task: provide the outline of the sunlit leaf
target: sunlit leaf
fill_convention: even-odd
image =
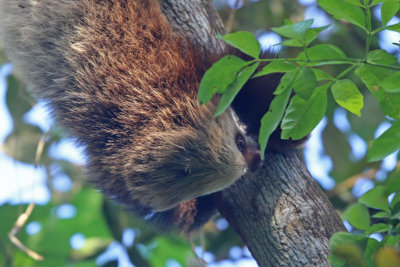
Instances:
[[[240,31],[234,33],[228,34],[224,36],[223,35],[223,40],[227,43],[237,48],[246,54],[251,56],[254,58],[259,58],[260,53],[261,51],[261,47],[258,41],[254,36],[254,35],[248,32],[244,31]]]
[[[339,80],[331,87],[334,98],[337,103],[344,108],[357,115],[361,116],[360,110],[362,109],[363,105],[363,95],[359,91],[354,83],[351,80],[345,79],[343,80]]]

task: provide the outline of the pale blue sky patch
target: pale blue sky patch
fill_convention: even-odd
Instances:
[[[55,158],[56,159],[61,159],[69,161],[76,164],[83,165],[87,162],[86,161],[83,151],[83,148],[78,146],[72,139],[67,138],[63,138],[58,144],[52,144],[49,152],[51,157]]]
[[[70,219],[76,216],[77,212],[77,210],[75,206],[71,204],[61,204],[57,209],[57,214],[58,218],[63,219]]]
[[[38,204],[45,204],[49,201],[51,196],[46,184],[46,173],[44,167],[39,167],[35,169],[34,165],[19,162],[1,153],[0,154],[0,168],[1,172],[0,181],[0,205],[5,203],[16,204],[30,203],[32,201]]]
[[[345,109],[339,107],[335,109],[333,118],[333,122],[337,129],[338,129],[343,133],[347,133],[351,130],[351,126],[346,113]]]
[[[86,238],[84,234],[80,233],[75,233],[70,239],[70,244],[73,249],[77,250],[82,249],[86,242]]]
[[[348,137],[349,142],[352,152],[350,156],[350,159],[353,161],[358,161],[360,160],[366,155],[368,147],[367,148],[367,143],[358,135],[354,133],[351,133]]]
[[[326,125],[327,121],[325,117],[322,120],[312,132],[309,139],[306,143],[304,150],[305,161],[308,169],[310,172],[313,178],[317,180],[324,189],[329,190],[333,188],[335,184],[334,180],[328,175],[333,166],[333,164],[329,156],[325,154],[322,142],[322,132]]]
[[[362,195],[371,189],[375,186],[373,182],[369,179],[363,178],[359,178],[355,183],[352,189],[352,194],[357,198],[361,197]]]
[[[51,118],[49,114],[50,114],[49,110],[44,101],[38,101],[32,108],[29,112],[24,115],[24,119],[27,123],[38,126],[44,132],[45,132],[49,131],[53,123],[53,119]]]
[[[258,40],[260,43],[262,50],[269,50],[274,53],[276,53],[280,51],[282,47],[283,46],[277,45],[279,46],[276,45],[282,42],[282,38],[277,34],[273,32],[268,31],[259,35]]]
[[[7,85],[6,78],[12,71],[12,64],[8,63],[3,65],[0,68],[0,142],[3,143],[5,139],[11,132],[13,127],[12,124],[12,119],[7,107],[6,102],[6,91]]]

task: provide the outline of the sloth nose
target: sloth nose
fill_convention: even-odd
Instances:
[[[262,166],[261,154],[259,150],[250,150],[249,152],[248,150],[245,156],[245,159],[247,163],[248,167],[251,172],[254,172],[261,168],[261,164]]]

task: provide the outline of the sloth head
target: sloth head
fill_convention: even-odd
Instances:
[[[144,141],[143,149],[138,152],[132,172],[125,179],[131,196],[140,200],[144,206],[148,206],[158,212],[172,208],[181,202],[187,200],[219,191],[231,185],[248,170],[253,171],[260,167],[261,157],[258,148],[254,141],[246,137],[244,130],[239,126],[233,111],[229,109],[218,117],[214,118],[215,107],[200,106],[200,112],[191,115],[187,114],[184,121],[166,131],[156,131],[150,132]],[[170,120],[165,126],[172,124]]]

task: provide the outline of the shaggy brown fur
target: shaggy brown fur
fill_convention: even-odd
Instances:
[[[229,110],[215,120],[216,101],[200,107],[197,98],[197,90],[204,66],[196,67],[194,53],[184,39],[174,34],[155,0],[109,0],[105,1],[93,0],[0,0],[0,20],[1,34],[6,50],[32,91],[37,97],[47,100],[57,119],[86,149],[89,160],[90,177],[102,192],[131,207],[138,215],[151,217],[168,228],[171,223],[189,232],[206,221],[216,212],[213,206],[206,208],[210,201],[208,197],[200,197],[220,190],[230,185],[246,171],[247,167],[244,155],[252,152],[249,164],[256,165],[260,162],[256,152],[240,151],[236,143],[237,136],[243,134]]]

